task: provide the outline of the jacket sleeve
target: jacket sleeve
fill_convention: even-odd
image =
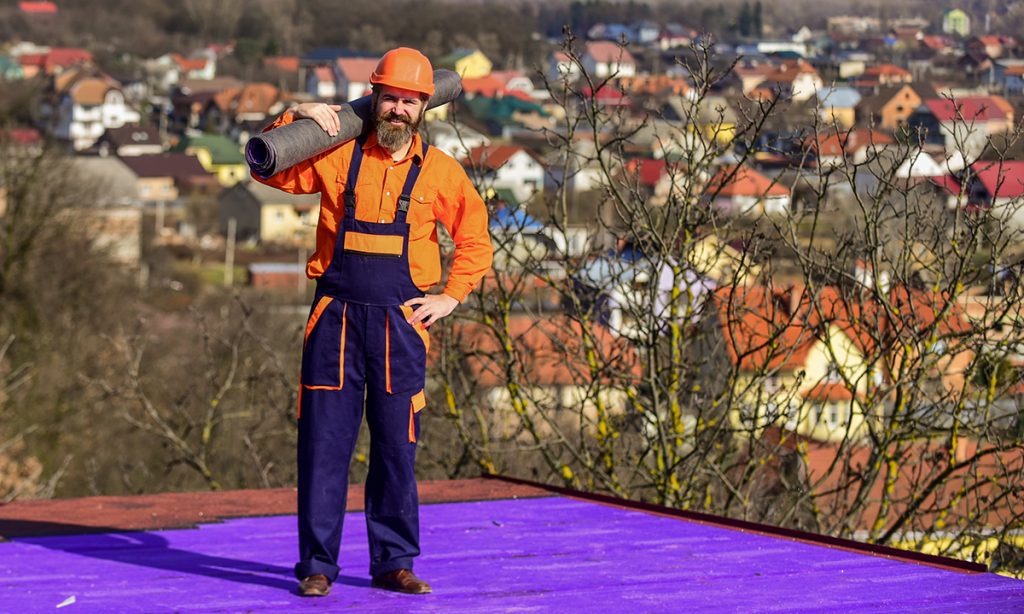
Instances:
[[[262,178],[251,171],[252,178],[259,182],[292,194],[312,194],[322,192],[322,182],[315,164],[324,156],[321,154],[266,178]],[[277,119],[262,131],[265,132],[293,122],[295,118],[291,110],[280,115]]]
[[[442,189],[439,194],[443,205],[443,214],[438,217],[453,239],[455,247],[453,263],[443,292],[462,303],[491,267],[493,256],[493,251],[488,229],[488,213],[484,202],[460,165],[454,163],[445,184],[448,189]]]

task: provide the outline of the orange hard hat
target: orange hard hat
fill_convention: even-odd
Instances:
[[[370,78],[371,83],[377,85],[385,85],[420,92],[429,96],[434,94],[433,70],[429,59],[419,51],[411,48],[401,47],[387,52],[381,59]]]

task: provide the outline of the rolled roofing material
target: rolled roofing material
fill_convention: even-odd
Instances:
[[[253,137],[246,143],[245,156],[250,167],[258,176],[266,178],[359,136],[371,121],[371,95],[343,104],[339,112],[340,128],[336,136],[331,136],[313,121],[297,121]],[[426,105],[428,109],[452,102],[462,91],[461,78],[454,72],[447,70],[434,70],[435,92]]]

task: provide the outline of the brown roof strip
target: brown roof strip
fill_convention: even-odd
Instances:
[[[191,528],[200,523],[215,522],[224,518],[253,516],[288,515],[296,513],[296,492],[294,488],[188,492],[125,496],[99,496],[64,499],[18,501],[0,506],[0,536],[7,539],[17,537],[181,528]],[[436,503],[550,496],[544,489],[526,485],[517,485],[478,478],[474,479],[425,481],[419,483],[420,503]],[[349,486],[348,511],[363,510],[363,485],[353,484]]]

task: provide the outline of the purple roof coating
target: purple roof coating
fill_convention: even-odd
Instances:
[[[23,538],[0,544],[0,611],[50,611],[73,595],[66,612],[195,611],[295,611],[301,609],[375,611],[622,611],[625,606],[640,611],[938,611],[1024,611],[1024,583],[992,574],[968,574],[566,498],[548,498],[436,504],[421,506],[423,556],[417,560],[416,573],[433,584],[435,593],[423,596],[399,595],[369,588],[365,527],[361,513],[347,514],[342,550],[342,575],[327,598],[299,598],[290,572],[297,548],[294,516],[243,518],[181,530]]]

